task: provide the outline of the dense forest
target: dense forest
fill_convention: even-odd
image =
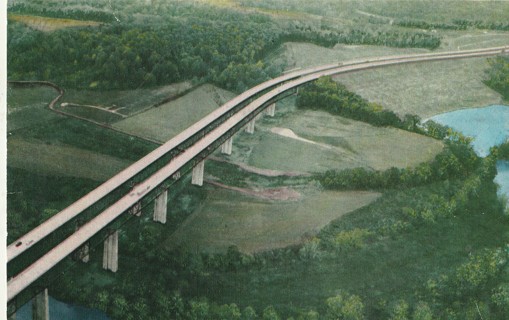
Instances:
[[[433,49],[441,45],[439,36],[418,32],[405,32],[378,28],[338,27],[302,21],[277,21],[265,15],[236,13],[221,9],[197,7],[191,7],[181,4],[161,13],[165,18],[164,23],[146,18],[140,21],[131,19],[106,23],[96,27],[63,29],[48,33],[29,29],[21,23],[10,22],[8,28],[8,76],[10,80],[49,80],[67,88],[128,89],[166,84],[184,80],[191,80],[211,82],[221,87],[239,92],[281,73],[284,65],[267,62],[263,58],[286,41],[305,41],[326,46],[333,46],[338,43],[353,44],[368,44],[398,47],[416,47]],[[16,13],[80,19],[94,19],[100,21],[111,21],[111,15],[92,11],[82,15],[79,11],[45,10],[24,5],[13,6]]]

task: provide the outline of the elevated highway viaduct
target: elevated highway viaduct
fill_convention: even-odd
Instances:
[[[146,197],[155,197],[154,220],[164,223],[166,219],[166,189],[172,179],[178,179],[182,173],[192,169],[193,173],[192,184],[201,185],[203,181],[204,161],[209,154],[220,147],[223,153],[230,154],[232,146],[232,136],[243,128],[253,133],[256,119],[265,109],[269,115],[274,113],[275,102],[294,92],[298,87],[321,77],[401,64],[492,56],[507,52],[508,46],[464,51],[387,57],[343,64],[334,64],[296,71],[261,84],[237,96],[149,154],[121,172],[91,192],[8,246],[7,251],[8,263],[22,254],[56,230],[116,190],[120,188],[149,167],[163,160],[148,176],[121,194],[110,204],[85,223],[77,230],[8,281],[8,302],[14,298],[57,264],[75,251],[83,248],[87,241],[97,233],[104,229],[124,213],[137,210],[140,201]],[[104,245],[103,268],[116,272],[118,265],[118,235],[115,231],[106,240]],[[43,305],[48,302],[43,296],[48,294],[46,289],[38,299]]]

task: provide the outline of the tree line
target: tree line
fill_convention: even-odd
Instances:
[[[449,23],[432,23],[420,20],[404,19],[406,20],[398,20],[393,23],[399,26],[411,28],[416,28],[428,30],[438,29],[449,30],[465,30],[469,28],[492,30],[509,31],[509,23],[505,22],[490,22],[475,20],[456,19]]]
[[[323,110],[338,115],[355,120],[366,122],[375,126],[391,126],[422,134],[425,131],[419,126],[420,118],[415,115],[405,115],[402,120],[392,111],[384,109],[381,105],[375,103],[369,102],[360,96],[350,91],[342,84],[334,81],[333,81],[329,75],[306,85],[300,92],[296,102],[298,108],[315,109]],[[446,134],[442,129],[437,128],[435,134],[442,135]]]
[[[289,41],[311,42],[326,47],[332,47],[339,43],[348,44],[374,45],[405,48],[424,48],[433,50],[439,47],[441,43],[440,37],[433,34],[418,32],[406,32],[391,30],[350,29],[338,30],[331,29],[319,30],[309,27],[307,28],[297,28],[289,34],[285,36],[284,40]]]
[[[505,100],[509,100],[509,56],[498,56],[500,57],[492,58],[488,59],[489,67],[486,71],[486,78],[484,81],[485,84],[501,94]]]
[[[509,141],[507,141],[496,147],[495,148],[495,149],[490,152],[494,153],[495,151],[498,156],[499,159],[508,160],[509,160]]]

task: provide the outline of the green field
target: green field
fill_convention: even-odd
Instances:
[[[434,22],[449,22],[456,19],[481,20],[499,22],[506,22],[509,18],[508,4],[504,1],[464,1],[458,0],[440,1],[436,0],[418,1],[399,1],[386,0],[382,1],[360,1],[362,10],[371,13],[392,18],[409,19],[415,19]]]
[[[398,129],[374,127],[364,123],[343,118],[319,111],[300,110],[288,111],[294,109],[290,105],[278,104],[277,110],[281,113],[274,119],[266,118],[257,122],[255,134],[251,136],[243,132],[235,135],[232,158],[252,166],[267,169],[295,172],[321,172],[331,169],[339,169],[361,167],[383,170],[394,166],[402,168],[414,166],[422,162],[431,160],[442,148],[442,144],[435,140]],[[296,135],[311,142],[305,142],[271,132],[274,127],[278,127],[291,129]]]
[[[215,87],[211,85],[203,85],[184,96],[155,108],[146,111],[114,124],[114,127],[125,132],[131,133],[155,140],[163,142],[173,137],[221,105],[235,96],[235,95],[229,92]]]
[[[58,94],[54,89],[45,86],[25,87],[25,88],[9,85],[7,89],[7,114],[8,118],[7,125],[7,130],[11,131],[23,128],[27,128],[39,124],[47,122],[60,117],[59,115],[49,110],[48,105]]]
[[[441,47],[439,50],[443,51],[468,50],[480,48],[504,46],[509,45],[509,32],[493,31],[469,30],[468,32],[448,31],[441,32],[443,37]]]
[[[215,187],[208,188],[207,198],[200,206],[180,227],[167,242],[169,247],[181,246],[193,250],[212,252],[225,252],[229,246],[234,245],[244,252],[251,253],[285,247],[298,244],[316,234],[331,221],[349,212],[366,205],[378,198],[380,194],[373,192],[341,192],[321,191],[308,187],[295,189],[303,195],[301,199],[294,201],[268,201],[238,194],[234,191],[219,189]]]
[[[335,80],[339,81],[347,86],[349,90],[353,91],[370,101],[376,102],[400,115],[409,114],[416,114],[423,118],[427,118],[437,114],[458,109],[478,107],[494,104],[501,103],[502,99],[500,95],[483,84],[484,71],[488,66],[485,58],[452,61],[432,62],[404,65],[359,72],[347,75],[336,76]]]
[[[130,162],[122,159],[65,145],[59,145],[49,144],[39,140],[25,140],[17,138],[12,138],[8,140],[7,147],[8,165],[13,168],[24,169],[42,175],[48,175],[85,178],[98,181],[105,181],[121,170],[128,166]]]

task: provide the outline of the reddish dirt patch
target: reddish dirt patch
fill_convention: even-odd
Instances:
[[[253,196],[259,198],[268,200],[283,201],[293,201],[301,199],[301,194],[294,190],[287,187],[275,188],[270,188],[259,190],[249,189],[230,186],[226,185],[213,181],[207,180],[205,182],[218,187],[230,190],[233,190],[243,194]]]
[[[248,164],[234,162],[223,159],[216,157],[211,156],[209,159],[214,161],[228,163],[237,166],[243,170],[249,172],[264,176],[270,177],[285,176],[289,177],[302,176],[311,176],[307,173],[288,171],[283,171],[259,168],[247,165]]]

